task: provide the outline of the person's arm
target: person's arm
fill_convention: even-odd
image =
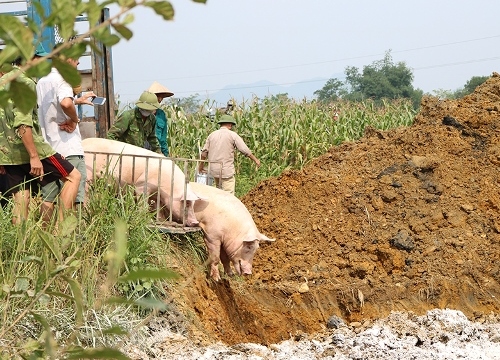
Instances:
[[[234,144],[237,149],[243,154],[251,159],[256,164],[258,169],[260,166],[260,160],[256,158],[243,140],[239,135],[235,133],[234,136]]]
[[[147,138],[147,140],[151,147],[151,151],[162,154],[160,146],[159,141],[156,134],[155,129],[153,129],[152,133],[149,134]]]
[[[70,119],[60,124],[59,126],[61,130],[69,132],[73,132],[75,130],[77,125],[80,121],[77,114],[76,105],[82,105],[84,104],[89,105],[93,105],[90,98],[96,96],[93,92],[86,92],[83,96],[74,99],[69,97],[64,98],[61,102],[61,106],[64,112]],[[75,116],[76,118],[76,124],[75,121]]]
[[[129,116],[125,113],[123,113],[114,123],[110,128],[108,131],[107,136],[108,139],[120,141],[120,140],[122,136],[128,129],[130,125],[130,116]]]
[[[60,124],[59,123],[59,128],[64,131],[69,132],[73,132],[76,128],[76,127],[80,120],[78,117],[77,111],[72,97],[66,97],[61,100],[60,104],[62,109],[65,114],[69,119]]]
[[[200,159],[202,160],[206,160],[208,155],[208,150],[204,149],[201,153],[200,155]],[[204,167],[204,162],[199,162],[198,171],[200,173],[205,172]]]
[[[160,147],[162,153],[167,157],[169,156],[168,143],[167,139],[168,133],[168,120],[164,111],[159,108],[156,113],[156,136],[158,140]]]
[[[259,168],[261,164],[259,159],[257,159],[251,152],[251,154],[247,156],[256,164],[257,168]]]
[[[16,130],[17,134],[21,139],[29,155],[30,159],[30,165],[31,167],[30,174],[35,177],[39,177],[42,181],[44,173],[43,170],[43,166],[39,157],[38,152],[34,143],[33,135],[31,127],[24,125],[20,125]]]
[[[166,131],[165,127],[161,127],[157,125],[156,128],[156,136],[160,146],[161,151],[164,155],[168,157],[169,153],[168,148],[166,137]]]

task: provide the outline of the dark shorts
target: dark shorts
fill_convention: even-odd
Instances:
[[[62,158],[60,154],[57,153],[52,156],[41,160],[44,172],[43,181],[30,175],[31,168],[31,164],[11,165],[4,165],[7,175],[7,181],[10,193],[18,192],[20,187],[24,185],[26,187],[30,186],[29,183],[35,180],[37,184],[44,185],[63,178],[67,177],[70,172],[73,171],[74,167],[70,162]]]
[[[81,179],[75,203],[83,203],[85,196],[86,172],[86,166],[85,161],[83,155],[72,155],[64,157],[81,173]],[[42,187],[43,200],[49,202],[55,202],[57,199],[62,189],[63,185],[63,181],[56,181],[46,185]]]

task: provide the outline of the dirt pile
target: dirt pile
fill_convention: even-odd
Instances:
[[[277,239],[276,243],[262,244],[254,261],[254,276],[246,279],[226,279],[217,285],[207,281],[202,274],[196,275],[192,286],[185,287],[186,305],[192,309],[197,329],[210,337],[230,344],[242,342],[275,343],[301,332],[312,333],[325,329],[331,316],[335,315],[362,328],[395,310],[421,313],[434,308],[448,308],[460,310],[472,320],[500,311],[500,180],[498,167],[500,163],[500,75],[495,74],[472,94],[462,99],[442,101],[432,97],[424,98],[420,112],[412,127],[383,132],[369,128],[361,140],[335,147],[300,171],[290,171],[260,184],[242,199],[252,214],[259,229],[266,235]]]

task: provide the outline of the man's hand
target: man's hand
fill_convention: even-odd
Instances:
[[[74,99],[74,104],[77,105],[85,105],[83,104],[89,105],[93,105],[92,101],[91,103],[92,98],[96,96],[96,95],[94,92],[90,91],[88,92],[87,92],[80,97]]]
[[[1,175],[5,175],[6,173],[5,169],[3,165],[0,165],[0,173]]]
[[[30,164],[31,168],[30,173],[33,177],[39,177],[39,181],[43,180],[44,170],[43,172],[43,167],[39,157],[37,156],[35,157],[31,157],[30,160]]]
[[[259,168],[261,164],[259,159],[257,158],[252,154],[250,154],[249,157],[256,165],[257,169]]]
[[[64,122],[58,125],[61,131],[65,131],[69,133],[71,133],[76,129],[77,123],[70,119],[69,119]]]

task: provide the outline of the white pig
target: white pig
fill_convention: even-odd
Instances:
[[[191,182],[191,188],[202,198],[193,205],[196,216],[204,233],[204,238],[208,251],[208,262],[211,278],[217,281],[221,279],[218,268],[219,261],[221,261],[226,274],[233,275],[230,263],[231,261],[238,275],[250,275],[252,271],[252,264],[255,253],[259,246],[259,241],[274,241],[259,232],[249,211],[239,199],[230,193],[212,186]]]
[[[101,138],[88,138],[81,141],[85,152],[85,159],[87,170],[87,177],[89,181],[95,176],[100,177],[106,173],[112,175],[122,186],[127,184],[134,186],[137,195],[143,195],[156,200],[158,191],[160,195],[160,206],[167,212],[165,217],[169,216],[170,203],[172,205],[172,216],[174,221],[182,222],[184,195],[185,193],[187,212],[186,225],[191,227],[199,225],[193,210],[193,203],[200,198],[191,190],[190,184],[185,184],[185,176],[182,170],[169,159],[160,154],[127,143]],[[183,192],[186,185],[186,193]]]

